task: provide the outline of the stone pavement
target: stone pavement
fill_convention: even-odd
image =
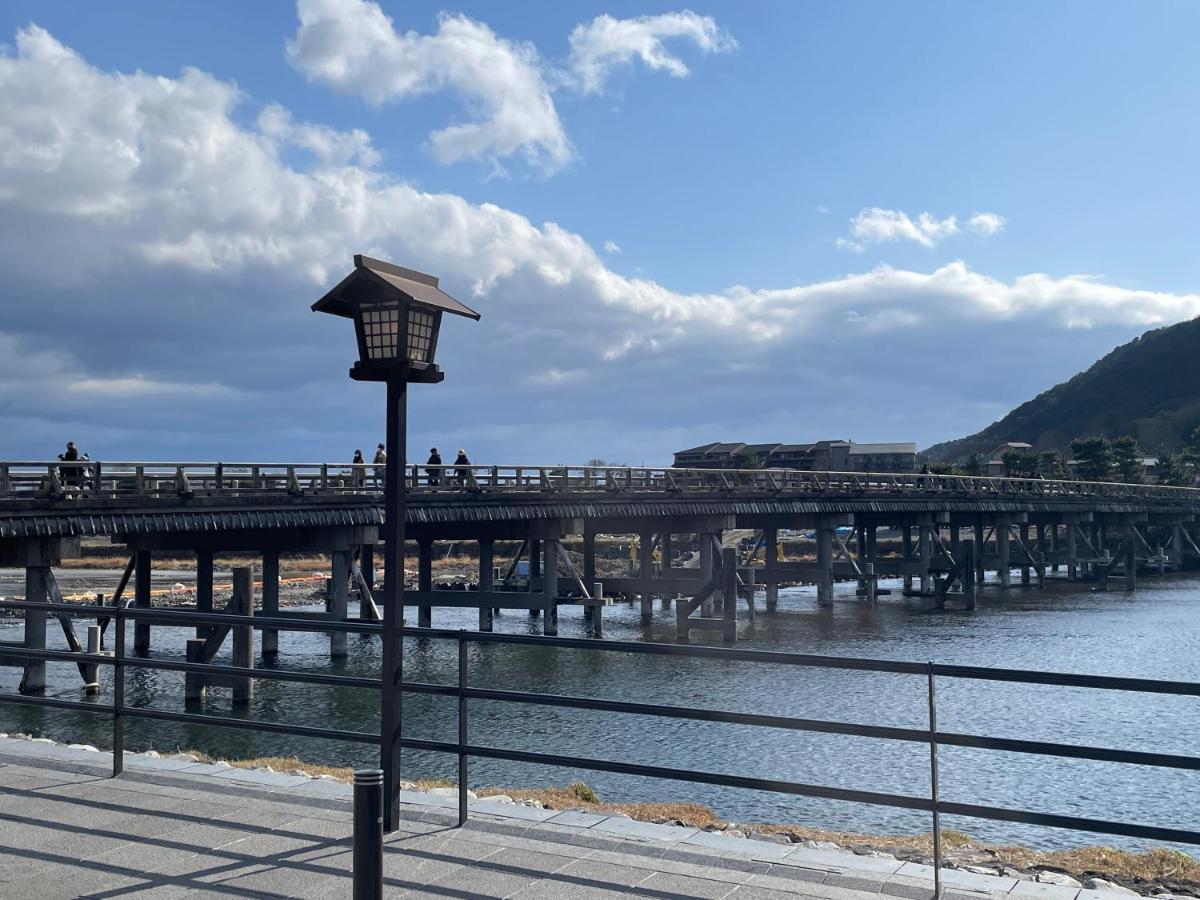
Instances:
[[[248,897],[342,898],[351,896],[351,796],[349,786],[294,776],[126,753],[126,773],[116,779],[107,777],[110,754],[35,741],[0,738],[0,898]],[[384,854],[385,894],[389,897],[615,898],[619,896],[771,900],[817,897],[833,900],[882,900],[885,896],[923,900],[932,896],[932,869],[912,863],[757,841],[600,815],[534,809],[473,800],[468,827],[453,828],[455,798],[405,792],[401,830],[387,838]],[[943,896],[949,899],[1119,900],[1120,895],[943,870]]]

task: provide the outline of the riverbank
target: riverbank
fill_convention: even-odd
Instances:
[[[1136,853],[1100,846],[1043,852],[1025,846],[988,844],[956,830],[942,830],[943,866],[979,875],[1001,877],[1034,883],[1157,897],[1200,897],[1200,861],[1180,851],[1162,847]],[[521,788],[490,787],[467,792],[470,800],[485,799],[496,804],[530,809],[612,815],[657,825],[686,826],[730,838],[794,845],[814,850],[846,853],[853,856],[932,865],[932,834],[875,835],[819,829],[795,824],[724,821],[709,807],[696,803],[607,803],[584,783],[577,782],[561,787]],[[303,761],[293,756],[222,760],[194,750],[163,753],[148,750],[143,757],[301,777],[316,782],[352,783],[353,769]],[[457,787],[449,780],[402,782],[401,789],[438,798],[457,797]],[[94,746],[58,743],[51,739],[0,733],[0,739],[19,740],[77,751],[100,753]]]

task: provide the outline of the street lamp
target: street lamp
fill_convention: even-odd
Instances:
[[[436,277],[357,254],[352,272],[312,306],[312,310],[354,319],[360,357],[349,373],[353,380],[382,381],[387,384],[387,400],[384,550],[385,578],[383,596],[382,648],[381,767],[384,773],[384,830],[396,830],[399,809],[402,655],[404,528],[405,514],[406,403],[407,383],[439,383],[445,376],[434,361],[443,313],[449,313],[479,320],[479,314],[439,289]]]

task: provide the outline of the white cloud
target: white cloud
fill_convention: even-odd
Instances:
[[[501,39],[487,25],[460,15],[442,15],[436,34],[397,33],[391,20],[374,0],[297,0],[299,29],[287,49],[291,63],[311,79],[360,96],[375,105],[446,90],[461,96],[473,121],[453,124],[428,136],[433,157],[446,164],[471,158],[498,161],[520,152],[532,164],[551,172],[565,165],[573,153],[542,72],[537,52],[531,44]]]
[[[615,242],[611,240],[606,240],[603,246],[606,253],[614,255],[620,255],[622,252],[621,247]]]
[[[277,104],[272,104],[263,109],[258,118],[258,128],[266,136],[281,145],[291,145],[311,152],[319,161],[333,165],[357,164],[367,167],[377,166],[381,158],[373,146],[369,135],[361,129],[343,132],[324,126],[306,123],[295,124],[289,111]]]
[[[839,400],[807,411],[839,433],[840,415],[892,415],[892,402],[876,385],[891,376],[897,354],[919,354],[925,341],[968,374],[935,387],[945,394],[925,408],[943,410],[1009,339],[1027,353],[1030,340],[1057,341],[1053,359],[1083,364],[1131,330],[1200,316],[1200,295],[1128,289],[1084,275],[1031,274],[1002,281],[955,261],[927,273],[882,267],[820,281],[773,288],[756,285],[690,292],[614,272],[582,237],[551,222],[539,224],[500,206],[423,190],[371,164],[370,140],[293,122],[286,110],[273,109],[248,127],[238,107],[250,103],[232,84],[191,69],[174,78],[100,71],[36,26],[18,32],[15,53],[0,52],[0,270],[12,298],[0,304],[0,352],[0,381],[6,386],[0,428],[13,435],[49,415],[112,419],[131,412],[119,399],[137,395],[137,427],[151,432],[145,452],[175,440],[194,456],[217,443],[229,453],[248,442],[286,443],[293,457],[331,440],[358,443],[380,426],[343,377],[351,339],[332,339],[334,323],[314,321],[306,306],[347,270],[352,252],[363,252],[440,274],[447,289],[473,299],[485,316],[480,325],[450,324],[439,354],[451,375],[413,428],[445,428],[470,420],[481,434],[538,435],[588,455],[627,454],[653,462],[659,449],[620,440],[662,441],[661,392],[644,390],[647,383],[692,383],[713,360],[724,372],[822,370],[865,383],[852,405]],[[749,387],[735,379],[676,397],[672,412],[684,430],[708,424],[724,389],[734,409]],[[794,409],[793,381],[779,378],[780,392],[762,396],[763,417]],[[61,371],[84,387],[65,394],[72,405],[45,402],[46,388]],[[948,220],[888,224],[933,242]],[[314,154],[286,152],[298,144]]]
[[[925,211],[913,219],[904,212],[873,207],[864,209],[850,220],[852,241],[839,239],[837,247],[860,252],[869,244],[896,241],[912,241],[926,247],[934,247],[947,237],[959,233],[955,215],[938,220]]]
[[[977,235],[988,237],[1002,232],[1006,225],[1006,218],[993,212],[975,212],[968,221],[968,228]]]
[[[686,10],[628,19],[616,19],[608,15],[598,16],[589,23],[577,25],[570,34],[569,71],[583,93],[601,92],[614,69],[639,59],[651,70],[664,71],[675,77],[685,77],[690,73],[684,61],[667,51],[663,43],[665,39],[682,39],[690,42],[702,53],[719,53],[732,51],[738,45],[733,37],[721,29],[713,18]]]

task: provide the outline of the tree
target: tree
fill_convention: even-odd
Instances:
[[[1159,456],[1158,475],[1158,483],[1165,485],[1182,486],[1191,486],[1191,474],[1182,454],[1169,451],[1162,451]]]
[[[1076,465],[1076,475],[1081,479],[1089,481],[1101,481],[1110,480],[1113,474],[1114,464],[1111,444],[1105,436],[1092,436],[1090,437],[1072,439],[1071,449]]]
[[[931,474],[940,475],[953,475],[958,474],[958,468],[951,462],[947,462],[935,461],[928,464],[929,470]]]
[[[1030,478],[1036,476],[1038,458],[1032,451],[1014,448],[1007,451],[1002,455],[1001,460],[1004,466],[1006,477],[1021,477]]]
[[[967,457],[963,464],[962,470],[965,475],[978,477],[986,474],[986,461],[982,453],[974,452]]]
[[[1044,451],[1038,455],[1037,472],[1042,478],[1050,480],[1060,480],[1067,477],[1067,470],[1061,453],[1057,451]]]
[[[1145,479],[1145,470],[1143,462],[1143,456],[1136,439],[1129,434],[1116,439],[1111,445],[1114,465],[1118,476],[1122,482],[1137,484],[1143,483]]]
[[[1200,466],[1200,425],[1197,425],[1190,433],[1186,444],[1182,453],[1183,461],[1193,466]]]

